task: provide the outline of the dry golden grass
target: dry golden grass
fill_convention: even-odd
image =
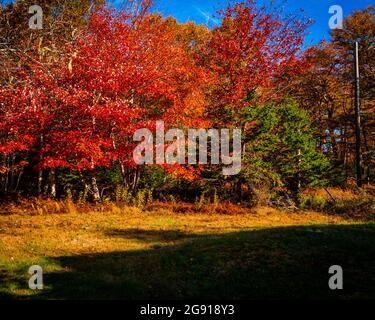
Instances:
[[[336,200],[352,200],[356,199],[361,196],[357,194],[350,189],[332,188],[326,188],[328,189],[307,190],[306,190],[304,194],[317,197],[321,197],[328,200],[332,197]]]
[[[89,298],[212,297],[257,297],[261,294],[266,297],[279,297],[283,295],[283,285],[291,282],[287,272],[279,281],[278,290],[274,290],[265,283],[274,279],[280,268],[305,270],[301,275],[301,285],[312,277],[320,277],[320,271],[304,261],[320,261],[331,257],[332,253],[337,251],[336,262],[356,254],[349,268],[355,270],[358,261],[365,265],[370,263],[373,228],[371,224],[345,219],[339,216],[309,211],[292,212],[265,207],[249,209],[227,204],[205,205],[199,212],[194,205],[171,203],[153,203],[144,210],[111,203],[101,206],[78,206],[71,203],[39,200],[25,209],[25,205],[1,207],[0,220],[0,297],[31,298],[35,297],[50,298]],[[41,293],[27,289],[28,267],[34,264],[41,265],[46,276],[46,288]],[[298,297],[302,292],[319,297],[323,289],[315,287],[315,281],[307,291],[304,287],[293,289]],[[263,290],[260,294],[252,285],[255,281]],[[366,248],[366,252],[352,248],[353,244]],[[353,284],[363,280],[356,277],[351,280]],[[367,286],[361,294],[368,297]],[[329,261],[323,261],[322,268],[326,266]]]
[[[26,257],[30,258],[41,255],[56,256],[67,254],[84,254],[122,250],[125,246],[127,250],[135,250],[144,249],[155,244],[147,243],[133,239],[127,239],[112,236],[111,230],[128,230],[140,228],[144,230],[150,230],[179,231],[185,233],[203,234],[226,233],[257,228],[313,224],[346,224],[346,220],[337,216],[331,216],[315,212],[290,212],[265,207],[253,209],[246,209],[235,206],[227,208],[227,214],[208,212],[196,213],[190,205],[162,204],[160,203],[149,207],[148,211],[142,211],[136,208],[118,207],[113,204],[105,207],[111,210],[81,213],[76,207],[71,213],[61,213],[47,214],[42,210],[31,212],[25,210],[15,214],[0,215],[0,254],[4,259],[15,260],[21,257]],[[183,214],[177,213],[180,207]],[[236,215],[230,210],[235,208]],[[61,205],[54,203],[53,207]]]

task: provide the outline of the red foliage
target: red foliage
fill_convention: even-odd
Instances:
[[[258,9],[251,1],[231,6],[221,14],[223,19],[222,25],[212,30],[204,58],[190,54],[184,44],[176,40],[178,31],[159,16],[145,13],[137,17],[129,13],[101,9],[90,17],[87,29],[56,56],[43,55],[36,47],[33,56],[20,54],[23,64],[16,67],[13,76],[17,81],[0,88],[0,153],[7,154],[23,151],[29,152],[36,169],[66,167],[78,170],[92,170],[100,166],[108,166],[114,161],[119,161],[129,168],[135,165],[132,158],[133,144],[132,135],[139,128],[155,128],[155,120],[163,120],[170,127],[208,127],[207,113],[218,111],[228,106],[238,109],[244,106],[244,100],[250,91],[273,88],[276,77],[297,72],[301,66],[299,55],[306,25],[290,17],[285,19],[276,13]],[[167,169],[177,175],[182,174],[193,180],[199,170],[193,171],[178,166]]]
[[[108,10],[102,10],[92,16],[87,29],[76,41],[67,45],[60,59],[50,63],[40,61],[18,75],[19,82],[14,87],[1,89],[2,100],[0,133],[8,133],[2,137],[0,152],[7,153],[32,149],[36,154],[37,168],[69,167],[79,170],[91,170],[99,166],[108,166],[112,161],[119,160],[128,166],[133,166],[132,152],[133,148],[132,136],[137,128],[153,128],[156,120],[162,119],[169,125],[196,125],[201,122],[204,108],[194,105],[194,97],[201,94],[201,86],[204,82],[204,71],[197,67],[184,48],[175,41],[175,35],[162,19],[152,15],[145,16],[143,20],[138,20],[136,25],[132,25],[130,17],[123,13],[117,14]]]
[[[250,92],[257,92],[259,98],[264,100],[274,93],[272,89],[277,85],[276,80],[280,77],[287,77],[301,71],[303,64],[300,58],[302,51],[302,47],[308,21],[296,16],[282,16],[275,8],[259,7],[252,1],[246,1],[229,6],[225,11],[221,11],[220,15],[223,20],[222,24],[213,30],[209,46],[209,53],[211,61],[211,68],[216,73],[217,81],[214,101],[220,106],[226,107],[230,106],[235,109],[246,107],[246,100]]]

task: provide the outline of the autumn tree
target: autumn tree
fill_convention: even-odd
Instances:
[[[266,100],[270,95],[272,86],[275,86],[274,79],[281,74],[285,76],[298,72],[301,66],[297,63],[302,50],[302,45],[308,22],[296,15],[284,15],[271,6],[269,7],[264,6],[260,7],[253,1],[247,1],[228,6],[227,9],[219,12],[222,24],[212,30],[208,46],[209,65],[211,70],[215,73],[217,81],[210,94],[210,111],[216,119],[223,121],[228,120],[233,123],[241,124],[233,118],[237,111],[245,107],[249,107],[248,98],[256,94],[257,101]]]
[[[245,128],[248,121],[244,114],[256,105],[261,105],[267,101],[274,101],[283,97],[277,91],[281,81],[285,84],[288,78],[302,71],[305,66],[303,58],[303,41],[309,21],[298,14],[284,14],[272,6],[261,6],[252,1],[244,1],[233,4],[229,4],[227,8],[218,12],[221,24],[211,30],[206,49],[198,51],[199,62],[205,66],[212,77],[213,81],[207,92],[208,105],[207,114],[216,127],[236,127]],[[226,182],[232,184],[234,194],[241,195],[242,185],[247,182],[242,175],[232,177],[226,177]],[[243,142],[243,153],[246,158],[246,136]]]
[[[343,30],[332,30],[332,45],[337,51],[343,62],[341,71],[338,75],[351,85],[353,77],[353,47],[356,40],[359,44],[360,93],[361,97],[362,121],[362,139],[363,168],[364,169],[363,176],[368,182],[372,174],[371,168],[375,163],[375,120],[374,116],[375,106],[375,72],[374,68],[375,60],[375,7],[370,5],[367,9],[355,11],[343,21]]]
[[[65,168],[77,172],[86,188],[90,188],[94,199],[99,200],[100,196],[96,178],[97,169],[118,164],[121,171],[123,182],[129,189],[136,189],[142,168],[135,166],[132,156],[133,145],[132,136],[137,128],[155,128],[155,120],[163,120],[170,126],[199,126],[203,124],[204,98],[201,87],[205,81],[205,74],[202,68],[198,67],[181,42],[176,41],[178,30],[170,27],[166,21],[159,16],[142,12],[143,17],[135,16],[133,12],[124,11],[118,12],[110,9],[102,8],[91,15],[87,27],[72,41],[63,46],[58,59],[51,59],[47,56],[23,70],[17,75],[18,83],[3,89],[4,114],[8,120],[3,123],[2,132],[11,133],[16,119],[16,134],[5,136],[2,144],[3,152],[13,153],[17,151],[26,150],[31,153],[32,167],[39,171],[47,169]],[[90,179],[88,183],[86,172]]]
[[[2,119],[1,149],[2,149],[1,165],[4,172],[2,176],[2,188],[4,192],[16,190],[21,176],[24,172],[24,166],[29,165],[39,172],[38,177],[37,192],[41,193],[42,189],[43,171],[37,163],[42,161],[39,150],[44,149],[43,132],[39,130],[39,137],[35,139],[37,132],[33,129],[40,124],[42,126],[46,119],[41,119],[42,112],[36,118],[32,118],[37,109],[36,105],[23,100],[30,86],[35,87],[38,83],[41,87],[33,94],[37,96],[42,91],[44,84],[40,82],[35,71],[38,67],[51,76],[50,66],[60,59],[61,52],[65,45],[74,39],[83,29],[86,24],[86,18],[100,1],[39,1],[38,5],[42,10],[42,29],[34,29],[29,27],[29,21],[33,15],[29,13],[29,8],[36,4],[32,1],[18,1],[1,6],[0,23],[0,59],[1,69],[0,73],[2,97],[0,115]],[[52,170],[46,179],[55,178]],[[15,179],[18,174],[17,183],[12,183]],[[26,145],[26,140],[34,146]],[[13,92],[13,99],[8,93]],[[55,194],[54,187],[50,193]],[[25,150],[32,151],[25,154]]]
[[[368,181],[371,176],[371,167],[374,160],[374,121],[373,117],[374,106],[373,87],[374,75],[372,66],[374,62],[374,9],[370,7],[363,10],[355,11],[343,21],[343,29],[332,30],[332,41],[324,42],[313,48],[305,55],[309,66],[302,74],[290,79],[293,86],[286,91],[297,98],[301,106],[311,112],[315,120],[314,124],[319,130],[320,147],[330,158],[334,165],[331,184],[341,184],[348,181],[353,175],[355,149],[354,145],[355,137],[354,124],[353,53],[354,42],[358,40],[360,49],[360,57],[362,125],[362,150],[364,161],[365,175]]]

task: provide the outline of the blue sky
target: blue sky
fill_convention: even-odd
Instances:
[[[343,10],[344,16],[349,15],[353,10],[364,9],[375,1],[365,0],[293,0],[289,0],[283,5],[286,12],[290,11],[293,12],[302,8],[307,16],[315,21],[313,25],[309,29],[309,34],[305,43],[306,45],[315,44],[324,39],[329,39],[329,32],[328,21],[331,16],[328,12],[330,6],[335,5],[340,5]],[[207,24],[212,27],[217,21],[212,17],[217,8],[221,7],[229,0],[155,0],[154,10],[161,12],[165,16],[173,15],[179,22],[194,21],[200,24]],[[264,3],[268,0],[258,0],[258,3]]]
[[[275,0],[276,3],[283,3],[284,10],[287,12],[297,12],[300,8],[304,10],[306,16],[313,19],[314,23],[309,29],[309,34],[306,39],[305,44],[307,46],[312,44],[316,44],[323,39],[329,39],[329,32],[328,21],[331,16],[328,12],[330,6],[335,5],[340,5],[343,10],[344,16],[348,16],[354,10],[363,9],[375,2],[374,0]],[[228,1],[234,2],[237,0],[154,0],[154,5],[153,10],[160,12],[165,16],[174,16],[179,22],[194,21],[199,24],[207,24],[211,27],[218,23],[213,16],[218,8],[225,7]],[[256,0],[258,4],[269,3],[270,0]],[[108,0],[114,3],[124,2],[128,0]],[[5,0],[5,2],[10,2],[13,0]]]

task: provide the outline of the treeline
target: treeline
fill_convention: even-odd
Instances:
[[[155,197],[193,199],[204,193],[236,201],[259,202],[263,194],[280,193],[297,203],[302,189],[328,185],[349,185],[354,176],[354,113],[351,77],[352,63],[352,41],[360,41],[362,85],[363,180],[370,183],[374,176],[370,167],[374,163],[375,137],[373,110],[374,106],[374,8],[354,12],[344,23],[344,30],[333,31],[331,41],[305,51],[303,43],[309,21],[300,15],[281,15],[275,6],[259,7],[250,0],[232,5],[217,13],[221,24],[211,29],[191,22],[180,24],[172,17],[165,18],[151,11],[151,1],[132,1],[114,9],[102,1],[38,1],[43,11],[43,29],[33,29],[29,27],[31,1],[26,0],[0,6],[0,192],[2,196],[12,195],[85,198],[96,201],[116,196],[116,192],[134,194],[141,190],[148,190]],[[177,165],[139,166],[133,162],[135,143],[132,138],[135,131],[141,128],[155,129],[155,123],[162,119],[168,128],[242,128],[242,170],[238,176],[222,176],[222,165]]]
[[[332,38],[330,42],[323,42],[318,46],[312,48],[308,59],[311,67],[306,70],[301,77],[295,78],[291,84],[292,88],[290,92],[297,100],[301,108],[309,110],[313,124],[316,129],[316,136],[320,150],[324,151],[332,164],[331,177],[331,182],[343,186],[354,179],[355,151],[355,122],[354,99],[354,43],[358,40],[359,48],[359,56],[361,115],[361,131],[362,183],[367,184],[373,182],[375,175],[373,171],[375,156],[375,75],[374,67],[375,63],[375,7],[371,6],[366,9],[355,11],[343,21],[343,29],[336,29],[331,32]]]

